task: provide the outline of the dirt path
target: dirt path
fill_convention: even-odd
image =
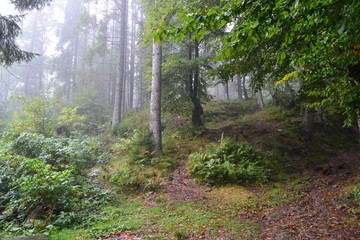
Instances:
[[[360,168],[360,153],[349,153],[335,157],[327,164],[301,173],[302,179],[299,184],[304,187],[293,189],[289,188],[289,194],[297,195],[297,197],[291,196],[293,200],[275,206],[263,204],[260,210],[254,214],[239,215],[237,220],[239,223],[249,221],[256,223],[260,228],[260,233],[258,236],[244,239],[256,239],[261,240],[265,239],[284,240],[299,239],[343,240],[360,239],[360,213],[351,213],[348,199],[343,194],[344,188],[350,184],[359,176]],[[178,168],[173,173],[173,178],[164,186],[165,192],[164,194],[168,202],[189,201],[202,202],[205,204],[212,201],[203,197],[210,188],[198,184],[189,176],[186,170],[186,161],[182,160]],[[142,239],[136,230],[119,233],[108,238],[113,240],[122,239]],[[220,236],[208,237],[192,235],[189,239],[214,239],[223,240],[242,239],[244,238],[233,236]],[[265,193],[264,189],[253,189],[253,193],[261,198]],[[156,205],[156,201],[150,196],[144,206],[150,206]]]
[[[202,185],[196,183],[195,179],[192,179],[189,175],[187,171],[187,163],[186,159],[180,161],[179,166],[173,173],[172,180],[168,184],[164,185],[165,194],[169,200],[176,201],[191,201],[200,202],[205,201],[203,193],[209,189]]]
[[[359,175],[360,156],[358,152],[350,154],[346,154],[333,158],[329,164],[316,168],[311,171],[304,172],[303,175],[311,176],[303,183],[307,186],[299,190],[298,194],[303,196],[301,198],[279,206],[274,209],[265,208],[255,220],[262,225],[262,232],[258,239],[337,239],[360,239],[360,214],[350,213],[350,206],[347,205],[346,196],[343,195],[344,188],[356,179]]]

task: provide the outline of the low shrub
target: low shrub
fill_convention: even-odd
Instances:
[[[37,212],[44,228],[51,222],[58,222],[60,227],[64,227],[64,221],[59,220],[62,215],[66,216],[75,213],[75,217],[67,219],[68,225],[76,224],[82,221],[87,214],[109,200],[107,192],[99,187],[95,181],[87,173],[90,168],[109,159],[99,140],[94,138],[75,139],[57,138],[48,138],[40,134],[28,133],[22,133],[15,139],[2,139],[0,145],[0,229],[7,231],[8,227],[19,225],[17,232],[21,234],[25,226],[21,226]]]
[[[118,143],[114,145],[113,150],[120,153],[123,152],[128,156],[128,161],[132,163],[132,164],[136,164],[151,165],[151,161],[153,157],[152,148],[153,150],[153,145],[150,133],[148,129],[144,128],[140,128],[126,133],[124,137],[120,139]]]
[[[189,165],[188,170],[191,175],[198,178],[201,181],[211,185],[231,183],[256,183],[265,182],[268,176],[267,163],[263,155],[259,150],[247,143],[242,142],[238,143],[228,139],[221,139],[220,144],[212,144],[207,146],[205,152],[194,153],[189,156]]]
[[[86,137],[81,139],[75,138],[48,138],[41,134],[29,133],[20,133],[18,137],[13,140],[4,139],[4,143],[7,145],[9,154],[22,156],[26,158],[36,158],[44,160],[56,168],[62,168],[63,165],[69,165],[74,167],[75,171],[82,173],[86,170],[96,165],[97,164],[109,162],[110,157],[101,141],[97,138],[93,137]]]
[[[153,146],[149,131],[145,128],[140,128],[126,133],[124,137],[120,139],[118,143],[114,144],[112,149],[114,153],[120,157],[120,164],[118,169],[111,173],[110,182],[114,185],[116,190],[130,192],[134,192],[139,190],[148,191],[153,191],[159,189],[160,185],[164,178],[169,173],[169,169],[173,168],[176,164],[176,161],[171,158],[164,156],[156,156],[152,150]]]
[[[134,166],[128,165],[123,166],[116,171],[111,174],[110,182],[115,185],[115,189],[121,192],[126,192],[147,191],[154,191],[159,189],[160,185],[163,180],[163,172],[157,168],[153,167],[148,167]]]
[[[355,188],[354,186],[353,192],[354,198],[360,206],[360,186],[356,186]]]

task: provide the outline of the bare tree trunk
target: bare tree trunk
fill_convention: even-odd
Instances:
[[[237,75],[236,73],[235,78],[237,82],[237,88],[238,96],[238,100],[243,100],[243,93],[242,80],[240,75],[238,73]]]
[[[147,96],[145,90],[145,73],[144,64],[146,56],[145,56],[144,52],[146,52],[145,49],[149,46],[144,46],[143,44],[142,44],[137,45],[136,53],[137,51],[136,68],[137,76],[135,82],[135,90],[136,94],[135,103],[137,108],[142,106],[147,99]],[[144,7],[145,4],[139,4],[137,0],[138,15],[139,13],[138,19],[139,17],[139,32],[144,32],[145,29],[143,24],[145,20]]]
[[[304,124],[306,135],[306,141],[311,140],[312,136],[313,136],[315,123],[314,124],[315,118],[314,108],[306,107],[305,111],[304,120]]]
[[[193,82],[190,87],[190,97],[194,106],[192,114],[192,123],[196,125],[197,126],[203,126],[203,121],[202,123],[201,117],[203,114],[203,110],[199,97],[200,77],[200,68],[198,63],[197,62],[195,69]],[[199,44],[196,40],[195,43],[194,47],[195,53],[195,58],[199,58]]]
[[[360,133],[360,109],[358,109],[356,110],[357,116],[357,126]]]
[[[130,56],[130,70],[129,75],[130,73],[129,80],[129,96],[128,101],[130,109],[131,108],[135,107],[133,106],[134,96],[134,91],[135,71],[135,50],[136,46],[135,41],[136,41],[135,37],[136,33],[135,22],[136,21],[134,12],[136,8],[135,7],[135,2],[136,1],[132,0],[131,7],[131,8],[133,12],[131,20],[131,37]]]
[[[264,102],[261,87],[258,92],[258,102],[260,109],[264,109],[265,105]]]
[[[78,36],[75,40],[75,44],[73,61],[72,72],[72,84],[71,93],[72,93],[76,92],[77,86],[77,77],[78,59],[78,49],[79,51],[78,44],[78,40],[79,42]]]
[[[161,124],[161,71],[162,55],[161,51],[162,51],[160,43],[153,43],[153,53],[152,57],[153,61],[152,66],[152,87],[151,91],[150,110],[150,121],[149,128],[152,138],[154,145],[154,151],[158,154],[162,154],[162,147]]]
[[[229,89],[229,85],[228,81],[224,84],[224,88],[225,96],[226,100],[230,100]]]
[[[121,120],[123,111],[124,87],[126,76],[126,49],[127,43],[126,39],[127,39],[126,33],[127,23],[127,0],[123,0],[121,1],[122,5],[122,10],[120,27],[121,41],[120,45],[119,64],[119,75],[116,81],[116,88],[115,93],[114,106],[112,122],[112,128],[114,129],[117,124],[119,124],[120,120]]]
[[[243,82],[242,83],[244,96],[245,100],[248,100],[249,98],[246,87],[246,76],[243,76]]]

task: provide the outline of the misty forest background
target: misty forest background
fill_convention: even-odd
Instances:
[[[360,2],[353,0],[277,1],[207,0],[42,0],[32,1],[11,0],[11,5],[18,9],[11,15],[0,11],[0,237],[42,233],[53,239],[75,239],[75,235],[81,239],[95,239],[105,236],[120,236],[128,230],[138,230],[134,235],[149,236],[149,216],[138,212],[140,205],[150,200],[165,208],[152,213],[160,218],[172,216],[173,225],[159,224],[151,235],[153,239],[178,239],[216,234],[202,226],[212,223],[218,234],[228,234],[228,239],[245,239],[264,234],[259,223],[239,229],[229,220],[220,224],[207,220],[207,215],[187,216],[188,225],[178,227],[180,215],[165,213],[173,204],[167,197],[171,193],[183,200],[200,201],[192,191],[232,186],[230,194],[236,200],[233,188],[248,187],[274,188],[280,182],[295,181],[298,192],[311,177],[304,178],[303,172],[310,169],[330,177],[335,169],[353,166],[348,178],[338,178],[344,186],[338,198],[348,210],[341,226],[351,235],[359,228],[360,179],[358,175],[359,153],[360,99]],[[285,202],[266,192],[263,198],[251,197],[239,200],[246,211],[260,206],[253,201],[278,201],[277,207]],[[116,213],[125,216],[135,215],[136,219],[117,217],[123,224],[112,222]],[[292,191],[286,203],[305,196]],[[185,190],[176,184],[194,180]],[[185,213],[196,207],[185,204],[181,206]],[[331,162],[339,155],[346,160]],[[328,237],[323,231],[314,237]],[[225,212],[206,212],[213,215]]]

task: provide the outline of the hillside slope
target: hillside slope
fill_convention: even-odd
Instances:
[[[188,133],[194,129],[186,129],[186,120],[179,116],[169,116],[165,118],[164,143],[165,153],[177,161],[177,166],[168,174],[163,177],[157,190],[147,189],[139,190],[134,194],[117,198],[121,199],[97,214],[96,219],[83,229],[62,231],[50,236],[50,239],[356,239],[360,238],[359,203],[354,200],[352,187],[360,185],[360,155],[358,137],[356,130],[341,128],[337,121],[316,122],[316,132],[311,140],[305,141],[302,125],[302,117],[296,113],[272,106],[260,112],[254,103],[218,102],[208,104],[205,109],[206,130],[198,132],[195,137]],[[189,154],[206,148],[206,144],[215,142],[224,137],[230,137],[239,141],[246,141],[262,150],[274,167],[269,183],[260,185],[245,185],[230,184],[222,186],[208,186],[200,183],[189,175],[187,171]],[[116,163],[112,166],[118,167],[122,164]]]

